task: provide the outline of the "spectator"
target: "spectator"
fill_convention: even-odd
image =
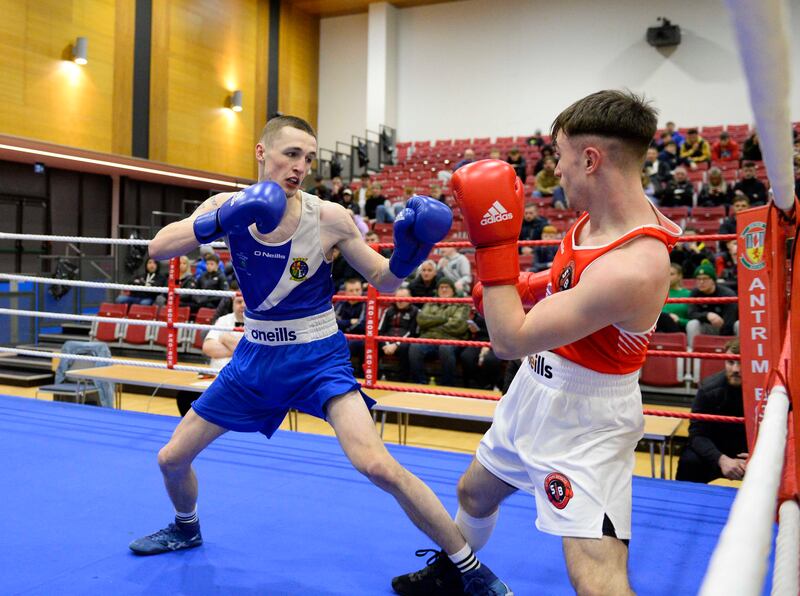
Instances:
[[[465,387],[484,389],[492,389],[501,383],[500,376],[501,362],[490,347],[483,347],[469,346],[462,350],[459,357]],[[472,307],[470,318],[466,322],[471,335],[470,340],[488,342],[490,338],[484,317]]]
[[[344,259],[339,248],[334,246],[332,250],[331,267],[331,275],[336,293],[342,290],[346,279],[357,278],[365,282],[363,277]]]
[[[726,242],[723,249],[716,255],[715,266],[718,281],[724,284],[735,293],[738,293],[738,278],[737,255],[737,240],[733,239]]]
[[[450,203],[447,198],[443,193],[441,187],[437,185],[430,186],[430,197],[450,206]]]
[[[674,122],[670,121],[666,123],[665,131],[676,145],[679,149],[682,147],[685,141],[685,137],[678,131]]]
[[[129,283],[133,285],[148,287],[162,287],[167,285],[167,280],[166,276],[160,273],[160,264],[156,260],[149,258],[145,264],[145,271],[141,274],[134,277]],[[153,304],[159,294],[148,292],[143,292],[135,291],[124,291],[114,300],[118,304],[136,304],[148,306]]]
[[[443,275],[437,271],[436,263],[432,260],[428,259],[419,266],[417,274],[409,284],[409,288],[412,296],[417,297],[435,297],[438,284]]]
[[[457,162],[453,169],[454,172],[459,168],[470,163],[474,162],[476,158],[474,149],[470,148],[465,150],[463,158]]]
[[[229,362],[239,342],[243,339],[245,303],[241,293],[237,293],[232,302],[232,311],[228,314],[219,317],[214,321],[213,326],[227,329],[230,331],[224,331],[213,329],[208,332],[202,345],[203,354],[209,358],[209,367],[219,371]],[[196,392],[190,391],[179,391],[176,395],[176,403],[181,416],[185,416],[191,407],[192,402],[200,395]]]
[[[742,177],[734,187],[734,191],[741,191],[747,196],[752,206],[757,206],[766,204],[767,198],[767,190],[765,184],[756,177],[756,164],[750,161],[743,162],[741,171]]]
[[[425,303],[416,316],[421,338],[436,339],[465,340],[468,336],[467,320],[469,315],[469,306],[464,304]],[[439,385],[454,386],[457,356],[460,349],[452,345],[410,344],[409,352],[409,363],[412,382],[423,384],[428,384],[424,366],[425,358],[438,355],[441,371]],[[441,298],[453,298],[455,294],[455,287],[452,281],[443,277],[437,284],[437,296]]]
[[[656,326],[656,331],[665,333],[682,332],[685,330],[688,319],[688,303],[666,303],[658,320]],[[691,291],[683,285],[683,271],[681,265],[677,263],[671,263],[670,268],[670,286],[668,294],[668,298],[685,298],[691,296]]]
[[[763,161],[759,138],[757,131],[753,130],[751,134],[744,142],[742,152],[742,159],[748,161]]]
[[[185,255],[180,257],[179,264],[179,279],[178,284],[181,289],[197,289],[197,281],[192,274],[190,266],[190,262],[188,256]],[[188,306],[193,309],[196,308],[195,300],[195,296],[191,295],[180,295],[179,303],[180,307]]]
[[[690,348],[693,344],[694,339],[698,334],[717,335],[738,335],[738,312],[737,303],[712,304],[690,304],[688,310],[688,321],[686,326],[687,338]],[[704,260],[696,269],[694,275],[697,284],[696,288],[692,290],[691,297],[713,298],[724,297],[736,297],[735,293],[723,285],[717,283],[716,270],[709,260]]]
[[[532,268],[534,272],[542,271],[550,268],[553,260],[559,248],[559,244],[536,246],[534,250],[534,260]],[[560,235],[557,229],[552,225],[547,225],[542,228],[542,240],[556,240],[560,239]]]
[[[711,152],[712,160],[716,162],[721,161],[733,161],[738,162],[740,158],[740,151],[738,143],[730,138],[729,134],[723,131],[720,135],[719,140],[713,144]]]
[[[359,214],[359,207],[357,203],[353,200],[353,191],[349,188],[345,188],[342,192],[342,205],[349,210],[355,214]]]
[[[374,231],[371,230],[365,234],[365,242],[368,244],[380,244],[380,238],[378,234]],[[388,248],[380,248],[377,252],[386,258],[391,258],[392,250]]]
[[[502,159],[501,158],[501,154],[498,148],[494,147],[492,147],[489,153],[489,159],[498,160]]]
[[[686,170],[683,166],[679,166],[673,172],[673,179],[661,191],[658,197],[660,205],[664,207],[686,206],[691,208],[694,203],[694,187],[692,183],[688,178],[688,174]]]
[[[517,146],[512,146],[506,160],[508,164],[512,165],[517,175],[522,181],[524,183],[526,179],[526,168],[527,166],[526,161]]]
[[[471,264],[465,255],[461,253],[454,246],[441,249],[442,255],[437,265],[438,271],[446,278],[451,280],[454,284],[455,289],[457,293],[465,294],[470,292],[472,280]]]
[[[670,172],[674,174],[674,170],[680,166],[690,167],[694,165],[690,160],[680,157],[677,144],[673,141],[668,141],[659,155],[659,160],[665,162]],[[669,178],[665,181],[668,182]]]
[[[543,228],[550,223],[548,219],[539,215],[537,203],[532,203],[525,206],[522,225],[520,233],[519,240],[524,241],[528,241],[541,240]],[[520,254],[533,254],[535,248],[531,246],[524,246],[519,249]]]
[[[345,186],[341,178],[342,177],[336,176],[331,179],[331,193],[329,199],[333,202],[340,204],[344,203],[343,202],[343,194],[346,187]]]
[[[378,206],[382,206],[387,202],[387,198],[382,193],[382,185],[376,181],[368,192],[368,197],[365,204],[364,217],[369,220],[376,220],[376,213]],[[394,220],[392,219],[388,222],[390,223]]]
[[[536,129],[533,135],[525,140],[528,146],[542,147],[546,144],[542,135],[542,131],[540,129]]]
[[[324,180],[322,176],[317,175],[314,179],[315,183],[313,187],[309,191],[309,193],[315,195],[324,200],[330,200],[331,196],[331,190],[325,185]]]
[[[704,242],[693,241],[688,242],[683,242],[677,245],[670,254],[671,262],[680,264],[682,268],[684,278],[692,278],[696,269],[704,260],[712,260],[714,257],[713,252],[705,246]],[[689,236],[696,235],[696,231],[692,229],[688,229],[684,230],[684,236]]]
[[[407,186],[404,190],[403,198],[392,203],[382,195],[384,201],[377,203],[375,210],[375,219],[376,223],[393,223],[398,215],[404,208],[407,201],[413,196],[415,192],[413,187]]]
[[[698,205],[706,207],[711,206],[730,205],[733,194],[733,190],[725,180],[721,170],[716,167],[711,167],[707,174],[707,181],[702,186],[701,192],[698,197]]]
[[[233,312],[233,299],[229,297],[224,297],[220,300],[212,320],[216,320],[221,317]],[[234,277],[233,281],[229,281],[229,291],[239,292],[239,286],[237,281]]]
[[[382,336],[407,337],[415,337],[417,332],[417,321],[418,307],[406,300],[411,297],[411,291],[406,287],[402,287],[395,291],[396,301],[385,310],[380,320],[378,334]],[[408,353],[410,344],[403,342],[385,342],[380,345],[382,353],[386,356],[396,356],[400,364],[399,379],[406,382],[409,378],[409,366]]]
[[[647,151],[643,172],[648,175],[656,190],[660,190],[672,177],[672,171],[668,163],[660,159],[658,151],[655,147],[650,147]]]
[[[548,144],[546,144],[541,147],[541,157],[534,166],[533,173],[535,176],[544,169],[544,160],[549,157],[555,158],[555,152],[552,146]]]
[[[223,271],[219,270],[220,257],[216,254],[207,254],[204,259],[206,264],[206,272],[198,279],[197,284],[198,289],[207,290],[228,290],[228,283]],[[202,307],[216,309],[222,298],[217,296],[195,296],[195,305],[193,312]]]
[[[370,182],[370,178],[368,174],[365,173],[360,176],[360,185],[357,194],[353,200],[356,206],[355,213],[363,217],[365,214],[365,209],[366,201],[369,197],[371,185]]]
[[[544,197],[553,196],[556,187],[560,186],[560,179],[555,173],[557,163],[555,157],[544,157],[543,169],[536,175],[536,190],[532,193],[536,197]]]
[[[731,209],[731,215],[725,218],[721,223],[719,233],[722,234],[734,234],[737,232],[736,215],[750,206],[749,199],[742,191],[735,191],[734,194]]]
[[[644,193],[653,205],[658,205],[658,199],[656,195],[657,190],[650,177],[644,170],[641,174],[641,178],[642,188]]]
[[[741,480],[744,476],[749,455],[744,425],[736,424],[691,420],[689,427],[689,441],[680,458],[676,475],[677,480],[706,483],[721,477],[733,480]],[[733,359],[725,360],[725,370],[710,376],[703,380],[692,404],[692,413],[742,417],[744,413],[740,361]],[[725,345],[725,354],[739,354],[739,339],[733,339]]]
[[[365,302],[356,300],[336,302],[335,313],[338,327],[343,333],[364,335],[365,331]],[[357,376],[363,376],[364,340],[348,339],[348,343],[352,365]],[[343,294],[352,297],[362,297],[362,280],[357,278],[350,278],[345,280]]]
[[[687,136],[685,141],[682,145],[680,151],[680,156],[696,164],[709,162],[711,158],[711,150],[708,142],[700,136],[696,128],[690,128],[687,132]]]

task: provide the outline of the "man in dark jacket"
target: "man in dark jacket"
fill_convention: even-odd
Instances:
[[[349,300],[336,303],[335,312],[338,327],[343,333],[354,334],[365,334],[365,305],[364,301]],[[364,340],[348,339],[351,360],[356,376],[363,377]],[[359,278],[350,278],[345,281],[343,294],[355,297],[362,295],[362,284]]]
[[[741,480],[745,473],[748,458],[746,437],[744,425],[740,424],[708,422],[692,420],[689,427],[689,442],[679,461],[676,479],[688,481],[706,483],[718,478],[723,477],[733,480]],[[743,411],[740,364],[739,360],[726,360],[724,370],[703,380],[692,405],[692,413],[698,413],[742,417]],[[725,351],[730,354],[739,354],[739,340],[735,339],[727,343]]]
[[[747,195],[752,206],[764,205],[767,200],[767,189],[764,183],[759,180],[756,175],[757,173],[755,163],[746,160],[742,165],[741,173],[742,177],[734,186],[734,192],[740,191]]]
[[[443,275],[437,271],[437,264],[432,260],[426,260],[418,267],[418,273],[412,280],[408,286],[412,296],[417,297],[435,297],[438,284]]]
[[[378,333],[382,336],[409,337],[415,337],[417,329],[417,316],[419,309],[407,300],[412,296],[408,288],[399,288],[395,293],[397,301],[385,310],[380,320]],[[408,349],[410,344],[405,342],[382,342],[380,346],[382,354],[379,361],[382,365],[385,357],[396,357],[399,362],[400,381],[408,381],[409,375]]]
[[[690,304],[688,310],[688,322],[686,328],[688,344],[692,347],[694,338],[699,334],[722,335],[736,335],[738,330],[738,307],[736,302],[717,304]],[[689,297],[696,298],[736,297],[733,291],[721,284],[717,284],[716,269],[710,261],[704,260],[697,268],[694,273],[697,285]]]
[[[525,206],[522,225],[520,233],[519,240],[526,241],[541,240],[542,236],[542,229],[549,224],[549,219],[539,215],[538,206],[534,203]],[[520,254],[533,254],[535,247],[528,246],[520,247]]]
[[[228,282],[224,272],[219,270],[220,259],[218,255],[212,253],[205,255],[206,272],[199,279],[197,285],[197,289],[210,290],[228,290]],[[216,309],[223,297],[213,296],[195,296],[195,306],[193,312],[202,307],[211,308]]]

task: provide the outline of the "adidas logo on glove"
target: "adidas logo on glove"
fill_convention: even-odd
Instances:
[[[489,209],[483,216],[480,222],[481,225],[487,225],[513,219],[513,214],[508,212],[499,201],[495,201]]]

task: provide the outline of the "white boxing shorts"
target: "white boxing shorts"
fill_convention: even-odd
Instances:
[[[492,425],[481,441],[476,454],[477,460],[496,477],[535,496],[537,511],[536,527],[541,531],[565,537],[594,538],[611,535],[623,540],[629,539],[631,533],[632,477],[635,459],[634,450],[643,435],[644,421],[637,373],[618,375],[598,373],[549,352],[543,352],[526,358],[506,393],[499,402]]]

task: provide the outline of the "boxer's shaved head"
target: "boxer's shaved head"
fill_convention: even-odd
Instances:
[[[594,137],[605,142],[610,154],[616,156],[621,152],[633,161],[642,162],[647,149],[656,132],[657,126],[657,112],[643,96],[639,96],[629,91],[605,90],[590,95],[574,103],[561,113],[554,121],[551,130],[551,138],[555,139],[559,131],[576,143],[580,143],[577,137]]]
[[[260,137],[259,142],[266,147],[270,147],[283,128],[290,127],[298,129],[308,134],[316,139],[317,137],[315,130],[306,120],[295,116],[276,116],[269,120],[263,129]]]

